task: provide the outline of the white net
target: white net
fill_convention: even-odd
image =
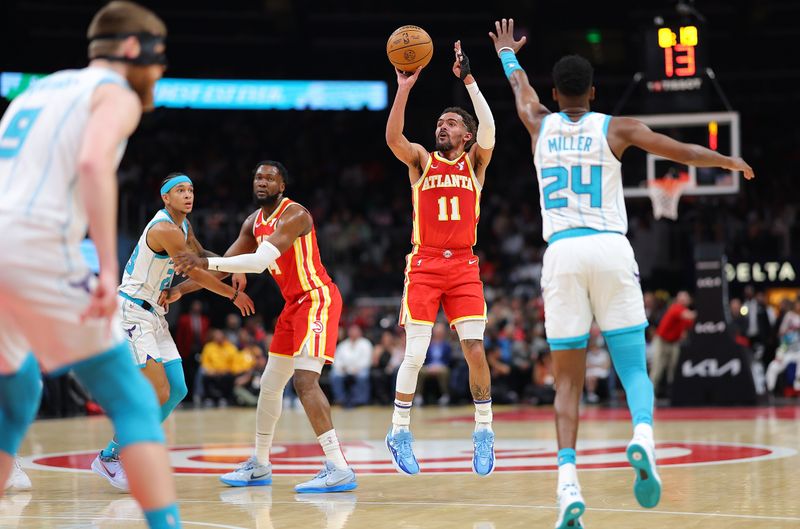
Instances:
[[[678,220],[678,206],[681,195],[688,182],[669,178],[649,181],[648,192],[652,203],[654,219],[659,219],[663,217],[674,220]]]

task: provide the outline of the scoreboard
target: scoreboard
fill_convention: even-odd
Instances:
[[[646,64],[645,69],[647,90],[652,93],[671,92],[690,92],[702,89],[705,82],[705,50],[702,44],[702,32],[698,25],[684,25],[664,26],[646,29],[645,36]]]

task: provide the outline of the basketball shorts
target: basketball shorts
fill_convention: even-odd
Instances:
[[[150,358],[159,363],[166,363],[182,359],[170,333],[168,324],[164,316],[155,312],[148,310],[129,300],[121,298],[121,327],[130,346],[132,351],[134,363],[142,369]]]
[[[405,285],[399,321],[401,327],[408,322],[432,325],[435,321],[441,305],[452,328],[460,321],[473,320],[486,320],[487,316],[483,287],[480,277],[478,258],[473,253],[471,249],[449,250],[415,247],[406,259]]]
[[[118,316],[111,321],[96,319],[81,321],[80,316],[88,306],[97,281],[82,258],[78,241],[73,247],[65,244],[63,235],[57,228],[39,229],[25,229],[21,220],[0,217],[0,231],[3,235],[0,245],[0,352],[0,374],[17,372],[29,352],[33,351],[45,372],[51,372],[106,351],[124,342]]]
[[[338,336],[339,324],[343,306],[341,295],[335,284],[331,282],[324,286],[308,292],[291,300],[286,300],[285,306],[278,318],[268,354],[289,357],[298,356],[305,348],[310,357],[322,358],[333,363]]]
[[[611,333],[645,328],[647,324],[641,288],[639,282],[639,271],[632,248],[626,237],[615,233],[598,233],[590,235],[561,239],[549,245],[543,258],[542,281],[547,339],[552,346],[564,343],[588,339],[592,320],[596,320],[602,332]]]

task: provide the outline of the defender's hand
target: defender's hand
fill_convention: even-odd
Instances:
[[[528,39],[524,36],[519,40],[514,40],[513,34],[514,30],[514,23],[513,19],[503,19],[500,21],[496,21],[495,25],[497,33],[489,32],[490,37],[494,43],[496,51],[499,55],[501,48],[511,48],[516,54],[523,47],[527,40]]]
[[[195,268],[208,269],[208,259],[199,257],[193,253],[189,252],[183,252],[173,258],[175,271],[180,274],[184,275]]]
[[[751,166],[745,162],[742,158],[738,157],[733,157],[732,159],[733,163],[724,168],[736,171],[741,171],[745,179],[750,180],[754,178],[754,172]]]

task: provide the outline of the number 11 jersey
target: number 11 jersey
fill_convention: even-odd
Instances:
[[[412,245],[452,250],[470,248],[476,244],[478,223],[480,214],[480,202],[481,186],[475,175],[467,151],[451,162],[436,152],[432,152],[421,177],[412,187],[413,219]]]

